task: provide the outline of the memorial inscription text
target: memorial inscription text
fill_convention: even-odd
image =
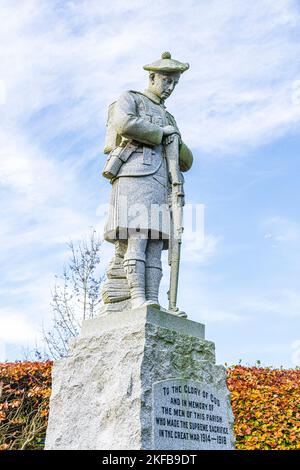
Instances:
[[[154,435],[154,441],[155,449],[219,448],[224,449],[228,448],[230,444],[229,428],[226,407],[223,397],[208,384],[188,380],[178,379],[174,379],[156,383],[153,387],[153,395],[154,401],[153,405],[154,413],[153,417]]]

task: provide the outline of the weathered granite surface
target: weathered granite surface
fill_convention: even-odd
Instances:
[[[226,384],[224,367],[215,365],[215,349],[213,343],[204,339],[204,327],[194,322],[171,315],[149,307],[134,311],[111,314],[85,323],[80,337],[73,343],[68,357],[55,364],[53,372],[53,388],[50,405],[50,414],[45,449],[153,449],[153,384],[166,379],[188,379],[209,384],[226,395],[229,423],[233,421]]]

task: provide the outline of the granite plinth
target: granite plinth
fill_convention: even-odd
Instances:
[[[53,387],[50,405],[50,413],[46,441],[46,449],[121,449],[196,449],[207,448],[232,449],[234,445],[232,431],[233,418],[226,382],[226,372],[224,367],[215,365],[215,349],[213,343],[204,339],[204,326],[149,307],[139,310],[104,316],[84,323],[80,337],[74,341],[67,358],[56,363],[53,370]],[[191,384],[202,393],[212,394],[221,404],[213,410],[205,409],[205,405],[215,405],[206,397],[193,394],[189,397],[184,386]],[[172,393],[163,397],[163,383]],[[183,387],[182,392],[171,388],[180,382]],[[202,412],[204,416],[189,416],[187,412]],[[220,430],[216,427],[210,430],[209,425],[219,425]],[[211,423],[206,414],[213,416]],[[194,429],[188,429],[191,421]],[[219,440],[212,441],[212,436]]]

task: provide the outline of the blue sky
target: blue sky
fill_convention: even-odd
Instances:
[[[204,204],[205,240],[201,250],[186,241],[183,247],[179,302],[192,319],[206,324],[207,339],[215,340],[218,361],[232,363],[241,359],[251,365],[258,359],[267,365],[291,367],[300,364],[300,220],[299,216],[300,78],[300,3],[295,0],[254,0],[247,2],[236,0],[185,1],[175,5],[171,0],[149,1],[106,1],[2,0],[0,4],[1,29],[0,34],[0,218],[0,338],[2,359],[20,359],[24,347],[29,349],[39,342],[42,321],[47,324],[51,320],[50,291],[56,273],[60,273],[68,255],[66,241],[81,239],[92,225],[101,230],[103,223],[99,207],[108,201],[110,186],[100,175],[104,160],[102,152],[107,107],[124,89],[145,89],[148,79],[141,66],[158,58],[163,51],[170,50],[175,58],[190,63],[190,70],[184,74],[175,92],[167,103],[195,157],[194,167],[186,176],[187,203]],[[106,244],[103,248],[103,270],[111,255],[111,247]],[[166,304],[167,274],[162,285],[161,301]]]

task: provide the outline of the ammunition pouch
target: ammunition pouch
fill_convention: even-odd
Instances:
[[[102,174],[107,179],[111,180],[117,176],[122,165],[127,162],[127,161],[132,154],[138,147],[138,143],[127,142],[127,143],[124,147],[120,146],[111,151],[105,164]]]

